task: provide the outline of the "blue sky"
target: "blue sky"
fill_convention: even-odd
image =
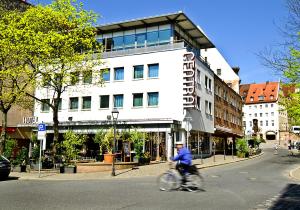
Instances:
[[[258,83],[266,81],[277,81],[281,78],[275,75],[274,71],[263,66],[260,59],[255,55],[266,48],[280,43],[283,38],[279,33],[278,26],[283,25],[288,12],[285,6],[285,0],[149,0],[82,0],[86,9],[94,11],[100,15],[98,22],[100,24],[115,22],[126,20],[182,11],[186,13],[194,23],[198,25],[202,28],[226,59],[231,66],[239,66],[242,83],[250,83],[254,82]],[[52,2],[49,0],[31,0],[31,2],[38,2],[42,4],[46,4]]]

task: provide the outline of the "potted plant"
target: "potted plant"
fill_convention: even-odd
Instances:
[[[106,132],[102,142],[101,141],[102,146],[106,148],[107,153],[104,154],[104,162],[107,163],[112,163],[114,158],[114,154],[112,154],[113,147],[114,141],[114,132],[113,128],[110,128],[108,132]],[[116,137],[117,139],[117,134]]]
[[[98,159],[99,161],[103,161],[104,157],[103,156],[103,141],[105,137],[105,133],[106,134],[104,130],[102,129],[100,130],[98,130],[93,139],[93,141],[99,145],[99,157]]]
[[[244,139],[238,139],[236,144],[237,154],[238,157],[245,158],[247,154],[249,154],[247,143],[248,142]]]
[[[135,153],[135,156],[139,163],[142,161],[143,163],[143,156],[142,158],[143,150],[144,143],[147,138],[147,137],[146,133],[145,133],[138,131],[136,128],[130,131],[130,140],[133,144]]]
[[[60,168],[60,172],[63,173],[76,173],[76,161],[78,157],[80,152],[80,148],[86,140],[86,135],[82,135],[76,134],[72,131],[67,131],[64,135],[64,139],[60,144],[60,148],[62,151],[62,158],[64,163]]]
[[[142,153],[141,157],[139,159],[139,164],[142,165],[149,165],[150,164],[151,156],[149,152],[144,152],[146,153]]]
[[[16,157],[12,162],[12,164],[14,167],[19,166],[20,168],[20,172],[26,172],[26,168],[28,161],[28,149],[26,147],[22,147],[20,151],[18,153]]]

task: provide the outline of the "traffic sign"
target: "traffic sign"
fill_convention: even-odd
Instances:
[[[38,131],[46,131],[46,124],[45,124],[42,123],[38,125]]]

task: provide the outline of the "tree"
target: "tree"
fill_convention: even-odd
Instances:
[[[22,44],[22,40],[24,39],[24,33],[22,32],[22,28],[19,23],[22,18],[22,13],[18,11],[9,11],[1,10],[0,17],[0,110],[2,114],[2,126],[0,142],[0,155],[4,151],[6,139],[7,117],[9,111],[13,105],[17,104],[22,107],[29,108],[32,104],[32,100],[28,100],[28,97],[26,97],[25,92],[29,92],[31,88],[31,85],[34,80],[34,76],[31,71],[25,63],[25,59],[27,55]]]
[[[280,32],[283,36],[283,41],[274,48],[267,49],[259,53],[258,55],[262,62],[262,64],[273,70],[276,73],[280,75],[282,79],[282,85],[286,87],[291,90],[290,88],[295,89],[300,88],[300,61],[300,44],[299,40],[300,36],[300,0],[286,0],[286,6],[289,12],[289,15],[284,25],[279,28]],[[288,91],[281,97],[280,103],[287,111],[292,124],[300,124],[300,107],[299,103],[300,99],[300,92]]]
[[[26,94],[39,102],[50,107],[53,112],[53,128],[54,132],[53,147],[53,153],[56,154],[56,146],[59,136],[59,126],[58,113],[60,105],[60,100],[63,93],[78,81],[78,76],[82,75],[90,81],[91,75],[95,78],[93,83],[102,84],[103,81],[100,75],[100,70],[95,67],[101,63],[100,58],[100,53],[95,54],[95,51],[101,52],[101,49],[96,40],[96,31],[93,25],[96,19],[96,15],[92,12],[84,10],[82,4],[77,4],[76,0],[56,0],[50,5],[43,7],[39,5],[31,8],[25,11],[21,21],[24,25],[25,31],[27,30],[30,35],[23,41],[26,51],[30,53],[28,57],[27,62],[35,73],[36,79],[35,83],[36,91],[36,95],[28,92]]]

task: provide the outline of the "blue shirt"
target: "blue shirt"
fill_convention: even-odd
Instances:
[[[188,165],[191,165],[192,163],[192,156],[189,150],[185,147],[184,147],[180,149],[177,155],[178,156],[176,156],[173,158],[171,159],[174,161],[178,161],[179,159],[180,163]]]

